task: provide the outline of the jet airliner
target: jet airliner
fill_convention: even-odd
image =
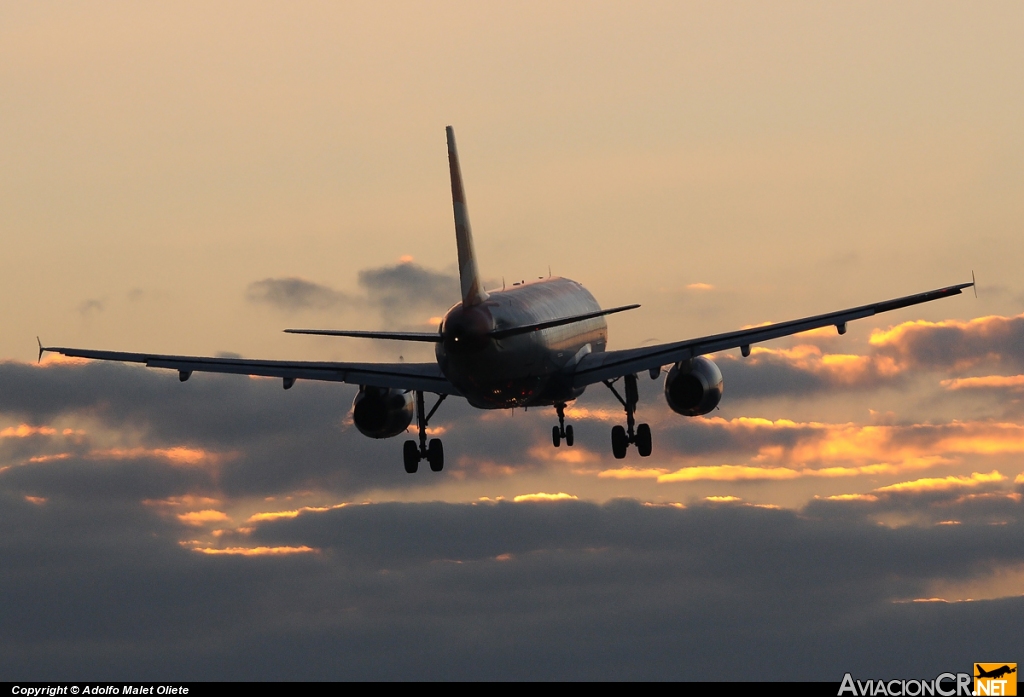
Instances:
[[[653,452],[650,425],[636,422],[639,375],[645,372],[655,380],[665,368],[664,395],[669,407],[678,414],[695,418],[716,408],[723,395],[723,374],[707,354],[737,348],[747,357],[752,344],[832,325],[843,335],[850,321],[958,294],[974,283],[967,283],[806,318],[669,343],[622,350],[607,350],[607,315],[640,307],[632,304],[603,310],[590,292],[576,281],[553,276],[492,291],[484,290],[478,270],[454,132],[450,125],[446,130],[458,260],[462,298],[446,314],[435,333],[310,329],[285,329],[288,333],[370,338],[431,343],[435,348],[435,363],[370,363],[291,361],[169,355],[39,346],[40,353],[53,352],[72,357],[141,363],[149,367],[177,370],[183,383],[196,371],[279,377],[287,391],[299,380],[333,381],[358,385],[351,418],[361,434],[377,439],[402,435],[415,420],[418,438],[404,443],[404,467],[413,474],[424,459],[435,472],[443,469],[444,455],[441,439],[427,439],[427,425],[447,396],[463,397],[477,409],[554,406],[559,423],[551,429],[553,446],[574,445],[573,426],[565,423],[565,406],[582,395],[588,386],[600,383],[610,389],[625,411],[625,425],[617,425],[610,431],[613,457],[623,459],[632,444],[642,458]],[[428,412],[424,395],[429,393],[437,396]]]

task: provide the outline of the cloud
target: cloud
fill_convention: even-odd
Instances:
[[[351,302],[348,296],[329,287],[296,277],[268,278],[251,283],[247,289],[246,296],[250,302],[267,304],[286,311],[308,310],[306,309],[323,310],[346,306]]]
[[[987,376],[949,379],[941,381],[941,385],[950,390],[1006,390],[1017,392],[1024,390],[1024,375],[1004,376],[991,375]]]
[[[911,321],[872,331],[866,352],[862,354],[832,352],[838,337],[829,329],[802,333],[789,341],[798,342],[786,348],[770,344],[752,347],[751,355],[746,360],[730,352],[715,357],[722,367],[728,389],[728,398],[736,399],[807,395],[837,390],[867,390],[885,386],[904,387],[909,378],[935,372],[954,376],[941,382],[949,390],[1000,388],[1016,391],[1021,385],[1011,376],[964,377],[957,374],[982,366],[1024,369],[1024,315],[1014,317],[988,316],[967,321],[951,320],[937,322]]]
[[[95,313],[100,313],[106,308],[106,301],[97,299],[88,299],[80,304],[77,309],[81,315],[86,316]]]
[[[312,548],[304,546],[293,547],[285,546],[280,547],[254,547],[250,548],[242,547],[233,547],[220,549],[196,547],[192,550],[202,554],[211,555],[223,555],[258,556],[273,556],[312,553],[319,551]]]
[[[577,496],[561,492],[554,494],[540,492],[540,493],[518,495],[513,498],[514,503],[524,502],[546,502],[572,500],[577,500]]]
[[[998,316],[986,316],[967,321],[949,320],[938,322],[919,321],[905,322],[885,330],[873,330],[869,342],[879,354],[890,356],[904,369],[913,367],[946,370],[963,370],[982,363],[988,362],[1019,367],[1024,366],[1024,314],[1012,317]]]
[[[457,276],[427,269],[410,260],[391,266],[361,270],[358,275],[359,283],[371,305],[379,309],[385,321],[404,321],[411,312],[427,309],[444,311],[461,299],[460,284]]]
[[[946,660],[1011,642],[1024,615],[1024,603],[1011,598],[973,603],[896,603],[928,596],[952,600],[1023,562],[1021,501],[992,473],[968,478],[979,484],[883,491],[812,502],[802,512],[756,508],[727,497],[683,507],[619,500],[600,505],[577,499],[562,488],[534,488],[514,502],[356,504],[369,489],[395,497],[424,481],[404,475],[393,442],[380,444],[342,429],[348,391],[302,382],[286,393],[276,383],[217,377],[180,384],[174,374],[122,366],[2,363],[0,367],[0,417],[8,420],[3,443],[0,466],[0,590],[8,612],[0,629],[0,671],[15,678],[85,679],[115,673],[129,679],[152,679],[170,672],[185,679],[398,678],[602,678],[765,677],[835,680],[843,671],[900,661],[898,669],[937,672]],[[1020,432],[998,422],[868,426],[782,420],[715,418],[682,423],[721,452],[731,447],[761,459],[742,467],[812,469],[839,456],[851,467],[869,466],[876,453],[921,454],[934,443],[980,457],[992,449],[1012,454]],[[479,413],[453,404],[449,433],[472,458],[528,470],[522,458],[550,426],[540,418]],[[319,502],[270,510],[266,500],[304,489],[319,490]],[[986,627],[968,637],[932,630],[949,625]],[[578,430],[605,425],[597,408]],[[33,464],[29,459],[57,453],[68,457]],[[452,470],[483,477],[473,463]],[[657,477],[681,468],[652,467]]]
[[[975,473],[969,476],[949,476],[942,478],[924,478],[890,485],[878,488],[877,492],[896,492],[943,491],[952,489],[976,487],[983,484],[1005,481],[1007,478],[997,471],[993,471],[989,474]]]
[[[204,526],[213,523],[218,523],[227,522],[231,519],[223,512],[210,509],[207,510],[195,511],[176,515],[179,520],[187,525],[194,526]]]
[[[352,295],[318,283],[295,277],[265,279],[251,283],[246,290],[249,302],[266,304],[287,312],[307,310],[336,310],[350,308],[367,308],[377,310],[386,326],[400,325],[412,321],[421,325],[430,315],[439,315],[460,299],[459,281],[456,275],[428,269],[412,261],[411,257],[404,257],[398,264],[362,270],[358,273],[358,283],[362,294]]]

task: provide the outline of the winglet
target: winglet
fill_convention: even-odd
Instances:
[[[42,346],[40,338],[37,335],[37,343],[39,348],[37,360],[37,364],[41,362],[41,358],[46,349]]]
[[[972,270],[972,285],[976,299],[978,296],[976,282],[975,275],[974,271]]]
[[[453,128],[447,125],[446,131],[450,171],[459,268],[463,305],[468,307],[479,304],[489,297],[482,285],[477,266],[468,212]]]

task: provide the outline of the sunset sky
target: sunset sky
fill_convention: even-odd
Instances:
[[[0,665],[8,679],[755,679],[928,678],[981,661],[1018,661],[1024,597],[1024,5],[1015,2],[701,3],[0,3]],[[827,329],[714,356],[726,380],[721,409],[692,420],[669,410],[658,381],[642,376],[639,420],[652,424],[654,455],[612,458],[609,429],[625,420],[617,401],[599,384],[568,409],[576,447],[552,448],[553,409],[482,412],[451,398],[430,424],[445,439],[445,472],[404,473],[400,438],[375,442],[350,423],[355,387],[198,374],[182,385],[173,372],[37,356],[36,344],[118,350],[310,360],[431,360],[432,349],[393,342],[285,335],[284,327],[426,330],[459,298],[444,126],[456,131],[481,272],[491,286],[553,274],[581,281],[605,307],[640,302],[641,309],[609,317],[610,349],[686,338],[804,316],[979,279],[974,292],[852,323],[845,337]]]

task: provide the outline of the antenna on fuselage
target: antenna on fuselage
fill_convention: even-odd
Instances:
[[[457,245],[461,289],[464,307],[474,306],[483,302],[488,296],[481,283],[477,266],[459,160],[457,152],[453,127],[447,126],[446,131]]]

